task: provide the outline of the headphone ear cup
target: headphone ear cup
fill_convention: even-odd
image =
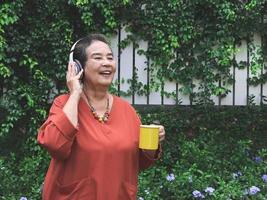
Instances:
[[[77,75],[83,68],[80,62],[76,59],[74,59],[75,71]],[[81,80],[83,76],[83,75],[82,73]]]
[[[74,61],[75,67],[75,71],[77,75],[83,68],[80,62],[76,59]]]

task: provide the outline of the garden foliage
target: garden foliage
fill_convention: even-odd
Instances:
[[[66,92],[65,75],[69,50],[74,41],[90,32],[100,32],[110,36],[116,34],[119,28],[125,27],[130,35],[121,43],[122,48],[132,41],[140,54],[144,54],[150,59],[151,87],[139,84],[137,80],[131,80],[136,87],[130,88],[139,94],[146,95],[148,91],[158,90],[159,86],[166,80],[173,80],[182,85],[181,92],[190,95],[191,101],[204,106],[189,108],[178,107],[170,110],[139,110],[144,123],[149,123],[156,119],[166,126],[168,136],[164,145],[164,156],[157,166],[143,173],[140,177],[139,197],[146,199],[192,199],[196,198],[231,199],[263,199],[267,196],[265,176],[266,172],[266,109],[264,105],[260,107],[250,106],[243,108],[217,108],[209,107],[211,95],[224,96],[228,94],[227,85],[233,82],[230,70],[233,66],[240,68],[249,67],[255,76],[247,81],[255,85],[266,83],[267,78],[266,73],[257,73],[264,69],[267,53],[267,24],[266,20],[267,4],[266,0],[146,0],[142,1],[122,0],[45,0],[1,0],[0,5],[0,148],[0,199],[14,200],[24,196],[30,199],[39,199],[43,178],[48,166],[49,158],[46,152],[39,147],[36,142],[37,129],[47,116],[52,99],[60,93]],[[254,52],[252,42],[254,32],[262,36],[262,45],[256,53],[252,54],[250,62],[236,63],[233,57],[242,39],[249,41],[249,51]],[[148,41],[148,50],[138,49],[138,40]],[[193,80],[198,80],[200,84],[199,92],[195,93]],[[222,84],[218,85],[219,80]]]
[[[160,199],[164,200],[193,199],[211,199],[218,200],[237,199],[244,200],[253,199],[264,200],[267,196],[267,184],[266,179],[267,161],[267,151],[266,140],[267,142],[266,126],[267,122],[266,107],[198,107],[187,107],[165,108],[167,107],[138,109],[144,123],[153,123],[153,121],[159,121],[166,126],[167,138],[163,145],[164,153],[162,158],[155,167],[147,171],[144,171],[139,178],[139,197],[148,200]]]

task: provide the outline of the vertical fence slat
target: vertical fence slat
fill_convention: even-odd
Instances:
[[[194,105],[193,104],[193,97],[192,93],[189,94],[190,106]],[[193,80],[191,83],[191,88],[193,88]]]
[[[179,97],[178,95],[180,94],[177,92],[179,92],[178,88],[179,86],[177,82],[176,83],[176,97],[175,101],[176,105],[178,105]]]
[[[261,83],[260,86],[260,104],[262,107],[263,103],[263,83]],[[260,36],[261,42],[261,49],[263,49],[263,44],[264,46],[263,41],[263,37],[262,32]],[[264,57],[263,59],[261,69],[261,76],[263,75],[264,65]],[[262,27],[264,24],[264,14],[262,14],[261,21]]]
[[[120,81],[121,83],[120,76],[121,60],[121,43],[120,45],[121,41],[121,27],[119,27],[118,32],[118,96],[120,96]]]
[[[135,85],[136,77],[135,73],[136,74],[135,59],[135,46],[133,43],[133,52],[132,56],[133,58],[132,62],[133,60],[132,65],[132,103],[134,106],[135,102]]]
[[[235,77],[236,73],[235,69],[236,69],[235,63],[237,63],[236,59],[236,55],[234,54],[233,57],[233,90],[232,88],[233,95],[233,99],[232,104],[234,107],[235,103],[235,91],[236,93],[235,86],[236,81]],[[234,52],[236,51],[236,45],[234,42]]]
[[[163,80],[161,83],[161,105],[164,105],[164,85],[165,85]],[[161,76],[164,76],[163,75],[163,74],[161,71]],[[162,77],[162,78],[163,78],[164,77]]]
[[[222,98],[221,94],[219,94],[218,99],[218,105],[221,106],[221,102]],[[220,77],[219,84],[219,88],[221,88],[221,79]]]
[[[3,96],[4,92],[4,80],[0,80],[0,95]]]
[[[250,63],[250,59],[249,55],[250,57],[249,53],[250,55],[249,51],[249,47],[250,43],[249,36],[247,36],[247,41],[246,39],[247,43],[247,63],[246,61],[247,67],[246,65],[247,69],[247,105],[249,105],[249,91],[250,93],[249,88],[249,81],[248,81],[250,76],[249,75],[250,69],[249,71],[250,65],[249,61]]]
[[[161,105],[164,105],[164,83],[162,83],[161,90]]]
[[[150,90],[150,60],[148,56],[147,58],[147,105],[149,105],[150,99],[149,100]]]
[[[175,100],[175,104],[178,105],[179,97],[179,86],[177,82],[176,83],[176,93]],[[178,50],[176,50],[176,54],[175,55],[176,59],[178,59]]]

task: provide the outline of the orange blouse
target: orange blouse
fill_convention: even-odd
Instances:
[[[102,124],[95,119],[86,102],[81,97],[78,107],[78,127],[74,127],[65,114],[62,109],[67,100],[70,95],[65,94],[60,96],[55,99],[49,113],[49,117],[39,130],[38,135],[38,141],[50,154],[52,158],[45,179],[42,200],[136,200],[137,186],[137,179],[139,170],[147,168],[153,164],[155,159],[150,157],[138,148],[139,132],[140,121],[135,111],[130,104],[118,97],[113,96],[113,103],[107,123]]]

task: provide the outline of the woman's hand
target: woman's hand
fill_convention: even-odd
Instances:
[[[82,92],[82,85],[80,81],[81,75],[82,77],[83,69],[77,74],[76,75],[74,63],[69,63],[68,68],[67,75],[66,73],[66,78],[67,86],[70,92],[70,94],[71,94],[75,93],[80,95]]]
[[[63,108],[63,111],[66,115],[70,121],[73,125],[73,126],[77,127],[78,123],[78,103],[81,96],[82,90],[82,85],[79,80],[83,72],[83,70],[82,70],[76,75],[74,63],[69,63],[66,78],[67,85],[70,92],[70,96],[67,101]]]
[[[160,125],[158,126],[160,126],[159,131],[159,141],[162,142],[165,138],[165,131],[164,126]]]

